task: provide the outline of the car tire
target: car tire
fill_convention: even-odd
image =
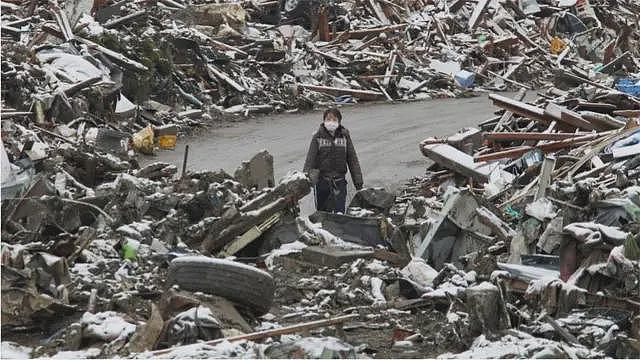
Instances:
[[[177,285],[182,289],[195,292],[202,292],[222,297],[233,302],[259,316],[267,313],[271,307],[273,301],[275,286],[274,280],[269,273],[248,265],[232,261],[201,256],[185,256],[174,259],[169,266],[168,277],[167,281],[169,286]]]

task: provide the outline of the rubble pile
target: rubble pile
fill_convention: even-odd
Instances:
[[[427,138],[418,145],[422,153],[434,163],[423,178],[416,179],[401,192],[389,215],[397,226],[391,241],[394,249],[405,256],[422,258],[441,274],[446,269],[454,286],[424,293],[418,301],[432,303],[438,299],[450,305],[447,316],[470,349],[454,357],[630,357],[637,357],[635,324],[638,314],[637,300],[640,295],[637,283],[640,212],[640,99],[635,94],[607,87],[607,81],[584,81],[560,72],[555,80],[558,86],[576,86],[568,90],[552,87],[538,93],[537,99],[525,102],[525,88],[516,95],[516,99],[494,94],[488,96],[498,108],[496,117],[445,138]],[[476,281],[462,282],[468,276]]]
[[[403,100],[459,96],[473,89],[536,88],[546,83],[557,70],[581,79],[613,73],[622,68],[637,72],[638,43],[637,4],[629,0],[612,3],[580,1],[524,1],[520,2],[414,1],[406,3],[378,0],[364,2],[295,0],[286,1],[222,3],[175,0],[148,3],[94,2],[86,0],[69,0],[60,5],[25,5],[9,2],[3,6],[2,84],[5,117],[33,119],[38,126],[50,128],[49,124],[67,124],[75,130],[82,124],[92,124],[128,134],[149,126],[177,125],[186,128],[231,114],[245,114],[309,108],[321,103],[345,103],[376,100]]]

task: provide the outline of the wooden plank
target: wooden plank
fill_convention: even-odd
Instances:
[[[488,0],[479,0],[470,18],[469,17],[468,27],[469,31],[472,31],[478,24],[483,14],[484,13],[489,2]]]
[[[539,179],[538,184],[538,188],[536,193],[534,197],[534,201],[544,197],[546,193],[546,189],[547,189],[551,182],[552,173],[555,167],[556,161],[555,157],[551,156],[546,156],[543,161]]]
[[[549,102],[544,110],[544,113],[547,118],[547,120],[552,119],[558,122],[571,127],[589,131],[594,130],[599,130],[593,124],[583,118],[579,113],[575,112],[557,104]]]
[[[339,88],[306,84],[300,84],[300,87],[310,90],[329,94],[335,96],[346,95],[350,95],[358,98],[364,100],[379,100],[385,97],[383,93],[374,91],[364,90],[351,89],[347,88]]]
[[[343,58],[336,56],[336,55],[325,52],[323,52],[315,48],[313,48],[313,52],[325,57],[328,59],[333,61],[341,65],[345,65],[349,64],[349,61]]]
[[[405,28],[408,24],[399,24],[395,25],[392,25],[367,29],[353,30],[349,30],[342,32],[338,32],[336,36],[340,37],[341,36],[347,36],[347,39],[360,39],[365,37],[369,35],[377,35],[381,33],[385,33]]]
[[[544,110],[545,115],[550,119],[554,121],[560,121],[562,116],[562,107],[554,103],[550,102],[546,105],[546,106]]]
[[[538,146],[525,146],[502,151],[479,155],[473,158],[475,161],[480,162],[511,158],[516,158],[536,148],[537,148],[546,153],[552,152],[575,146],[580,145],[610,134],[610,132],[603,133],[599,133],[581,136],[573,138],[548,143]]]
[[[555,129],[557,125],[557,123],[554,119],[543,132],[545,134],[551,134]],[[536,144],[537,146],[541,145],[547,142],[548,141],[542,140],[538,141]],[[530,142],[526,142],[526,145],[532,145],[532,143]]]
[[[259,340],[282,335],[306,332],[310,330],[323,327],[339,325],[356,318],[360,315],[357,314],[351,314],[328,319],[315,321],[278,328],[239,335],[203,342],[154,351],[147,353],[153,356],[157,356],[171,352],[177,349],[183,349],[191,347],[199,347],[203,345],[216,345],[225,342],[232,342],[244,340]]]
[[[619,120],[606,114],[604,114],[597,112],[585,111],[581,113],[582,118],[591,123],[599,129],[604,130],[619,129],[625,126],[625,122]]]
[[[526,88],[524,89],[532,90],[533,88],[531,87],[516,81],[509,79],[505,76],[495,73],[491,71],[487,70],[487,73],[503,80],[504,81],[511,83],[521,88]],[[517,67],[516,67],[512,67],[514,72]]]
[[[610,62],[604,65],[600,70],[601,73],[609,74],[617,69],[617,65],[618,65],[627,57],[631,55],[630,51],[626,51],[626,52]]]
[[[329,29],[329,24],[328,11],[327,7],[321,7],[318,15],[317,30],[320,41],[326,42],[331,41],[331,33]]]
[[[218,40],[210,39],[211,38],[207,39],[218,48],[220,49],[232,51],[237,52],[245,56],[248,56],[248,53],[238,48],[219,41]]]
[[[433,15],[432,18],[436,26],[436,31],[437,29],[438,34],[448,47],[451,47],[450,43],[448,42],[448,38],[444,31],[443,30],[440,21],[434,16]]]
[[[576,137],[581,136],[586,134],[582,133],[551,133],[529,132],[490,132],[484,134],[485,139],[495,141],[504,141],[527,140],[562,140]]]
[[[601,159],[599,156],[594,156],[591,160],[591,164],[592,164],[594,168],[603,167],[605,166],[605,164]]]
[[[564,108],[561,111],[561,117],[560,121],[564,123],[575,127],[576,128],[586,130],[599,130],[593,124],[588,121],[584,120],[580,114],[568,109]]]
[[[516,114],[535,120],[539,120],[544,122],[548,122],[551,120],[544,114],[544,109],[531,105],[515,100],[509,98],[501,95],[495,94],[490,94],[489,97],[493,102],[493,104],[504,109]]]
[[[385,73],[385,75],[382,84],[385,88],[388,87],[391,75],[393,74],[397,57],[397,55],[396,51],[392,51],[391,55],[390,56],[390,60],[389,65]]]
[[[103,27],[108,28],[112,28],[117,26],[118,25],[142,16],[146,14],[147,10],[140,10],[122,17],[111,20],[107,22],[103,25]]]
[[[220,70],[212,64],[207,64],[207,69],[216,77],[224,81],[236,90],[240,92],[244,92],[247,90],[246,89],[236,82],[226,74]]]
[[[429,80],[424,80],[419,83],[409,90],[406,94],[407,95],[413,94],[415,92],[419,90],[431,82],[431,79],[427,79]]]
[[[640,110],[617,110],[613,112],[614,115],[619,116],[630,118],[640,118]]]

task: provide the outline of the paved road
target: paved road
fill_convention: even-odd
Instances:
[[[362,105],[342,108],[344,126],[350,130],[362,167],[366,186],[380,186],[393,190],[407,179],[424,173],[427,161],[418,150],[418,142],[429,136],[441,136],[450,134],[465,126],[472,126],[492,116],[494,110],[486,96],[466,99],[449,99],[397,104]],[[193,170],[224,169],[232,174],[241,161],[249,159],[260,150],[266,149],[274,156],[276,181],[289,171],[302,169],[312,133],[318,128],[321,118],[321,111],[302,114],[287,114],[257,118],[233,124],[229,127],[216,129],[193,138],[180,139],[176,151],[165,151],[152,158],[145,158],[144,162],[160,160],[176,164],[180,168],[185,144],[190,144],[188,168]],[[303,210],[312,206],[311,197],[307,197],[303,206]]]

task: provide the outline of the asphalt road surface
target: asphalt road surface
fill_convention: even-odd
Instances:
[[[360,161],[366,186],[380,186],[392,191],[409,178],[423,174],[428,161],[418,150],[418,143],[428,136],[443,136],[451,134],[464,127],[473,126],[491,117],[495,109],[486,96],[464,99],[446,99],[397,104],[358,105],[340,108],[343,114],[343,125],[349,129]],[[154,157],[147,157],[142,162],[163,161],[170,162],[181,168],[185,145],[190,144],[188,170],[212,170],[223,169],[232,174],[243,160],[248,160],[257,152],[266,149],[273,155],[276,181],[290,171],[302,169],[312,134],[319,126],[323,112],[311,112],[300,114],[286,114],[262,117],[236,123],[224,128],[217,128],[193,137],[181,138],[175,151],[163,151]],[[305,214],[311,213],[313,206],[313,198],[307,195],[300,206]],[[349,178],[349,196],[354,190]]]

